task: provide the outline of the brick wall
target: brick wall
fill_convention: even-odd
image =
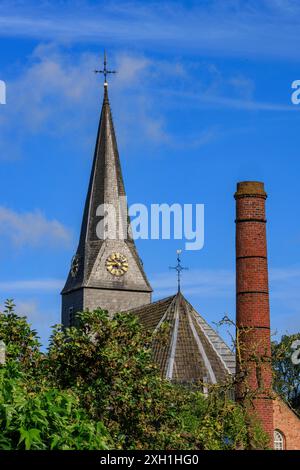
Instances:
[[[282,400],[278,399],[273,401],[273,411],[274,429],[278,430],[283,434],[284,440],[284,446],[286,450],[300,450],[300,419]]]

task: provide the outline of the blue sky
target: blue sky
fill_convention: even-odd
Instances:
[[[295,0],[203,1],[120,2],[52,1],[0,1],[0,79],[7,83],[7,105],[0,105],[0,166],[1,170],[0,229],[0,299],[14,298],[20,312],[27,315],[46,343],[50,325],[60,321],[60,292],[67,274],[71,258],[76,248],[102,99],[102,81],[91,72],[101,66],[103,49],[107,50],[110,66],[119,71],[111,80],[109,91],[129,203],[205,203],[205,247],[199,252],[183,252],[183,263],[190,268],[183,276],[183,293],[209,322],[217,322],[225,313],[234,318],[235,302],[234,279],[234,192],[237,181],[253,179],[264,181],[269,196],[267,203],[272,329],[279,334],[300,330],[300,301],[299,144],[300,108],[291,103],[291,83],[300,77],[300,51],[297,46],[300,33],[300,4]],[[175,250],[182,247],[177,240],[143,241],[137,243],[146,271],[155,290],[154,299],[171,294],[176,290],[176,277],[167,267],[175,263]]]

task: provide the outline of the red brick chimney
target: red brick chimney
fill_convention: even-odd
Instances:
[[[265,202],[267,195],[264,190],[264,184],[260,182],[245,181],[237,184],[237,190],[235,194],[236,204],[236,310],[237,340],[237,374],[238,382],[236,388],[236,394],[237,400],[242,401],[248,409],[249,415],[259,420],[270,437],[270,447],[273,447],[273,408],[271,396],[272,386],[270,323],[268,277],[266,231]]]

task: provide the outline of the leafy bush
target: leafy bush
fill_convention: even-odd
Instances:
[[[249,436],[245,412],[239,405],[229,400],[222,389],[215,388],[206,398],[195,388],[191,389],[173,384],[161,378],[158,370],[151,357],[151,336],[140,325],[136,317],[129,314],[116,314],[111,320],[105,311],[84,312],[77,315],[77,326],[64,329],[59,325],[54,328],[47,355],[41,352],[36,332],[31,329],[26,320],[15,314],[12,302],[7,302],[5,312],[0,315],[0,337],[7,345],[7,363],[0,367],[0,449],[211,449],[232,449],[253,447],[253,437]],[[264,446],[262,438],[256,436],[255,446],[260,449]]]
[[[183,423],[183,429],[196,439],[200,443],[202,448],[206,450],[219,450],[234,449],[246,446],[248,436],[245,424],[245,416],[243,409],[227,398],[223,394],[223,397],[213,391],[207,398],[198,392],[190,393],[190,399],[185,409],[182,413]]]
[[[284,335],[279,342],[273,342],[272,347],[273,366],[274,376],[274,382],[273,386],[275,391],[283,398],[284,398],[291,407],[300,414],[300,364],[294,364],[292,360],[292,354],[295,350],[291,348],[295,341],[300,340],[300,333],[296,334]]]
[[[15,306],[12,300],[7,300],[5,303],[5,308],[3,313],[0,312],[0,339],[6,344],[6,356],[7,360],[14,360],[16,364],[20,364],[23,369],[28,371],[36,368],[37,362],[43,358],[40,352],[40,345],[36,330],[31,329],[25,317],[19,317],[14,311]]]
[[[160,378],[157,368],[152,362],[149,335],[143,330],[134,316],[129,314],[118,314],[111,320],[106,312],[99,310],[78,314],[77,327],[63,329],[57,326],[51,339],[48,359],[49,375],[53,382],[62,388],[72,387],[80,397],[82,404],[94,419],[103,420],[114,440],[116,448],[180,448],[184,440],[180,439],[178,411],[186,396],[170,383]]]
[[[102,423],[90,420],[87,414],[79,405],[79,398],[71,391],[60,391],[56,389],[46,389],[34,392],[27,389],[25,377],[21,374],[17,377],[12,378],[10,367],[0,369],[0,449],[4,450],[17,449],[35,450],[56,449],[73,450],[88,449],[107,449],[108,435]]]

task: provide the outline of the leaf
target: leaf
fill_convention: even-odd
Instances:
[[[27,430],[23,428],[20,428],[20,437],[18,445],[24,441],[25,445],[25,450],[30,450],[32,446],[32,444],[36,443],[41,442],[40,436],[40,432],[38,429],[34,428]]]

